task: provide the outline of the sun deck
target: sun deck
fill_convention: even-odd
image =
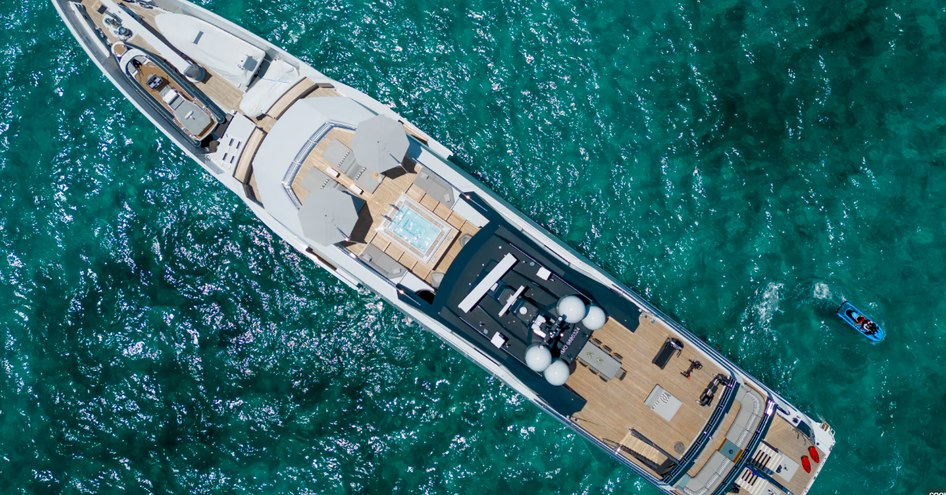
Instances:
[[[377,188],[373,191],[362,188],[355,179],[337,169],[326,157],[326,151],[333,141],[351,147],[355,131],[337,127],[326,133],[305,160],[292,182],[292,190],[301,202],[305,202],[309,194],[319,194],[311,189],[322,186],[319,182],[327,180],[337,183],[349,192],[365,201],[363,213],[369,220],[352,234],[346,249],[356,255],[362,255],[370,248],[375,249],[432,286],[437,286],[440,274],[445,273],[458,254],[466,240],[475,235],[479,228],[419,185],[418,180],[422,167],[408,158],[399,169],[386,174],[376,174],[370,179],[377,182]],[[406,200],[441,222],[446,226],[444,236],[429,256],[419,255],[399,239],[385,233],[384,225],[390,221],[398,205]]]
[[[435,310],[543,397],[554,409],[608,448],[611,452],[656,477],[674,485],[678,493],[692,495],[715,493],[743,466],[760,441],[775,408],[767,393],[751,382],[741,380],[728,367],[666,321],[582,276],[535,247],[531,242],[501,223],[489,226],[473,240],[471,250],[463,253],[464,262],[450,276],[451,291],[434,299]],[[560,303],[575,294],[587,304],[601,308],[606,316],[601,325],[593,321],[568,324]],[[552,367],[529,360],[531,350],[549,348],[552,357],[568,365],[563,385],[546,372]]]

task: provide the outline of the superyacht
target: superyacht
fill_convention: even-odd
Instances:
[[[181,0],[52,0],[55,8],[79,43],[104,74],[167,137],[235,194],[272,230],[310,260],[350,286],[366,286],[632,471],[669,493],[691,495],[738,493],[803,495],[810,489],[835,444],[830,425],[807,416],[643,299],[518,212],[451,161],[451,152],[391,109],[359,91],[330,78],[281,49],[205,9]]]

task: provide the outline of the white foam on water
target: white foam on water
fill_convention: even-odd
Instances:
[[[773,317],[778,312],[782,289],[785,287],[782,283],[769,282],[763,292],[760,301],[753,306],[753,311],[760,324],[765,328],[769,328]]]
[[[818,282],[814,284],[812,294],[813,298],[817,300],[826,300],[833,299],[831,290],[828,284],[822,282]]]

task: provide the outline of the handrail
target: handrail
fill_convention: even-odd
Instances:
[[[739,384],[732,375],[717,406],[700,435],[690,448],[681,459],[676,468],[663,478],[664,481],[671,485],[679,481],[695,462],[696,458],[702,453],[706,445],[716,432],[722,422],[723,418],[729,411],[734,400],[735,394],[739,387]]]

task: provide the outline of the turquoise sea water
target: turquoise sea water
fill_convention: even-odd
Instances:
[[[634,288],[805,411],[832,423],[839,443],[814,488],[813,494],[911,494],[946,489],[945,287],[946,283],[946,6],[930,1],[642,1],[419,0],[371,2],[276,0],[212,0],[199,2],[290,50],[324,72],[385,101],[457,152],[467,169],[523,211]],[[430,493],[658,493],[369,293],[350,290],[294,253],[132,109],[90,63],[46,1],[0,2],[0,304],[0,493]],[[842,298],[852,299],[888,327],[887,342],[871,346],[832,315]]]

